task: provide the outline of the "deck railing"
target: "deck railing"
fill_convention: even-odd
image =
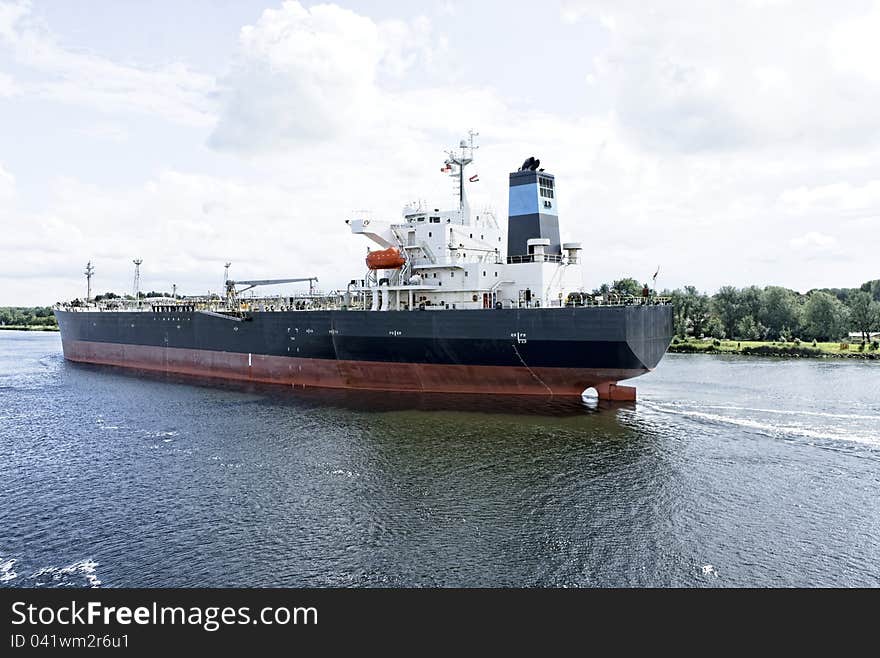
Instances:
[[[641,296],[610,294],[605,296],[586,293],[570,293],[564,306],[571,307],[602,306],[625,306],[648,305],[668,305],[673,302],[670,297],[657,296],[651,295],[645,296]]]
[[[112,300],[108,302],[84,302],[80,300],[56,304],[53,308],[66,311],[83,312],[132,312],[183,313],[201,311],[228,313],[239,313],[285,311],[332,310],[359,310],[363,308],[361,301],[350,298],[347,305],[343,295],[330,294],[310,297],[264,298],[251,298],[236,300],[232,302],[215,298],[190,299],[173,301],[165,299],[159,300]],[[609,294],[604,296],[578,292],[569,294],[565,300],[551,302],[546,308],[575,307],[668,305],[672,303],[670,297],[650,295],[644,296]],[[541,304],[537,299],[529,302],[508,300],[502,304],[502,308],[540,308]]]
[[[536,262],[561,263],[564,257],[560,254],[531,254],[527,255],[508,256],[507,263],[510,264]]]

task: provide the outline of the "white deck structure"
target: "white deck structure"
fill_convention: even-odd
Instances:
[[[473,161],[475,133],[471,132],[469,140],[462,140],[458,150],[449,152],[442,171],[456,180],[459,193],[458,208],[449,211],[430,207],[421,202],[404,207],[401,222],[386,222],[362,218],[347,220],[352,233],[366,236],[382,249],[396,248],[406,257],[404,267],[396,270],[371,270],[349,292],[357,291],[363,307],[378,311],[423,309],[427,310],[495,308],[499,304],[503,307],[557,307],[565,305],[568,293],[583,292],[580,243],[564,243],[561,254],[545,253],[551,240],[540,237],[528,240],[529,254],[508,259],[502,231],[492,210],[472,211],[467,198],[466,166]]]

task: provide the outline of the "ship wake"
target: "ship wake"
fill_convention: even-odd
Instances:
[[[855,444],[880,451],[880,436],[869,428],[867,421],[873,426],[880,417],[872,415],[832,413],[807,410],[773,410],[733,406],[711,405],[688,407],[671,403],[642,400],[643,408],[657,413],[688,418],[702,425],[718,425],[737,426],[749,432],[777,439],[796,441],[806,440],[812,444],[832,449],[841,447],[841,443]],[[778,415],[789,417],[790,421],[780,422]],[[796,423],[796,418],[803,418],[804,422]],[[823,424],[822,419],[828,419]]]

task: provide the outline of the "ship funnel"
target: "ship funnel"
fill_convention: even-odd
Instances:
[[[549,240],[549,244],[544,246],[544,254],[562,255],[557,213],[555,179],[554,175],[538,169],[541,161],[533,156],[526,159],[521,168],[509,174],[508,246],[507,251],[508,262],[522,262],[530,260],[534,247],[529,245],[530,241],[541,239]]]

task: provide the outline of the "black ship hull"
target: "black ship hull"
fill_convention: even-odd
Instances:
[[[664,354],[672,337],[672,308],[668,304],[521,309],[410,311],[319,311],[253,312],[242,318],[195,310],[163,307],[145,311],[56,311],[66,359],[73,361],[186,374],[289,385],[378,390],[557,395],[578,395],[593,386],[602,398],[634,400],[634,389],[615,384],[653,370]]]

